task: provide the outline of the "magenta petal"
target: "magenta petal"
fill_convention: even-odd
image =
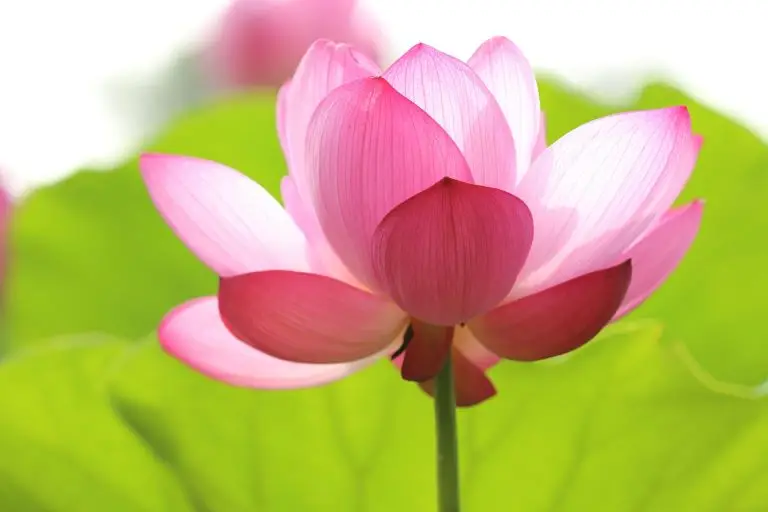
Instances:
[[[451,136],[463,153],[473,174],[475,183],[508,190],[515,181],[515,144],[510,129],[496,100],[483,82],[468,65],[427,45],[419,44],[414,47],[391,66],[383,76],[395,89],[427,112]]]
[[[632,272],[631,262],[627,261],[614,267],[584,275],[538,293],[501,306],[469,323],[469,327],[481,343],[501,357],[521,361],[532,361],[557,356],[574,350],[595,337],[611,319],[621,304],[630,283]]]
[[[468,62],[471,67],[483,81],[494,95],[500,106],[511,129],[517,155],[517,179],[518,183],[529,167],[533,158],[534,148],[540,135],[540,106],[538,89],[534,73],[528,61],[516,45],[505,37],[495,37],[482,44]]]
[[[235,336],[255,348],[277,358],[304,363],[338,363],[354,361],[373,355],[387,348],[405,325],[405,315],[393,304],[384,299],[331,278],[314,274],[280,271],[267,271],[240,275],[221,279],[219,293],[220,311],[225,324]]]
[[[626,257],[632,259],[633,267],[632,281],[623,303],[616,316],[618,318],[628,313],[640,304],[663,283],[684,257],[698,232],[703,210],[703,202],[697,201],[685,206],[669,211],[654,228],[626,253]]]
[[[445,131],[422,110],[397,92],[383,78],[361,80],[337,89],[320,105],[310,126],[307,142],[309,169],[316,211],[325,235],[337,254],[354,275],[373,288],[376,284],[370,268],[372,236],[381,219],[395,206],[447,176],[467,181],[472,179],[467,164],[458,148]]]
[[[367,366],[376,360],[376,356],[344,364],[318,365],[295,363],[274,358],[247,345],[236,338],[229,332],[222,322],[216,297],[205,297],[189,301],[171,311],[164,319],[158,330],[158,338],[166,351],[196,370],[214,379],[237,386],[265,389],[290,389],[322,385],[345,377]]]
[[[491,309],[501,301],[511,289],[528,253],[533,235],[533,226],[530,214],[525,204],[513,195],[497,189],[468,184],[447,178],[401,204],[386,216],[376,231],[373,247],[373,264],[377,279],[397,304],[414,317],[432,324],[449,326],[464,322]]]
[[[180,239],[206,264],[221,276],[226,276],[266,269],[306,270],[306,240],[300,229],[277,201],[257,183],[240,173],[221,164],[197,158],[155,154],[144,154],[140,160],[140,168],[151,198],[161,214]]]

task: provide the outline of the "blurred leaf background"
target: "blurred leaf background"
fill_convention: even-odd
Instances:
[[[232,388],[201,376],[161,352],[154,331],[166,311],[190,298],[214,293],[218,279],[189,253],[169,230],[151,204],[136,167],[138,153],[113,169],[83,169],[63,181],[35,190],[18,204],[11,223],[0,359],[0,512],[153,512],[436,511],[432,403],[416,386],[404,383],[386,361],[339,383],[313,390],[265,392]],[[768,146],[746,128],[661,81],[647,86],[632,102],[605,105],[544,75],[539,85],[551,141],[584,122],[617,111],[687,105],[704,144],[694,176],[678,202],[704,197],[707,204],[700,234],[679,269],[647,303],[569,357],[533,364],[501,364],[491,372],[500,394],[488,403],[459,413],[464,511],[761,512],[768,509],[768,349],[764,325],[768,215],[760,208],[768,191]],[[247,173],[277,196],[285,165],[275,131],[274,93],[265,89],[210,99],[210,85],[198,81],[200,53],[182,57],[149,103],[133,102],[136,90],[122,90],[114,103],[154,126],[175,117],[143,150],[190,155],[216,160]],[[372,26],[343,26],[352,39],[371,36]],[[302,22],[325,23],[324,11],[311,2],[315,18],[294,14]],[[274,71],[278,76],[298,47],[286,48]],[[246,35],[262,33],[239,21],[233,18]]]
[[[172,235],[150,204],[133,158],[110,172],[83,171],[60,183],[36,191],[17,208],[12,231],[12,267],[8,282],[6,359],[0,366],[0,444],[0,511],[202,511],[211,512],[329,510],[342,511],[435,510],[431,402],[384,363],[343,382],[315,390],[263,392],[230,388],[197,375],[162,353],[151,333],[165,312],[184,300],[213,292],[217,281]],[[697,130],[706,140],[695,175],[680,201],[703,196],[707,202],[701,235],[678,271],[648,303],[567,360],[528,365],[505,363],[493,371],[501,393],[491,403],[460,413],[465,507],[469,511],[543,510],[574,511],[760,511],[768,504],[768,403],[756,389],[768,374],[768,355],[761,313],[768,276],[760,269],[768,254],[762,235],[768,230],[768,216],[754,211],[767,189],[768,147],[748,131],[666,85],[649,85],[634,105],[602,106],[548,78],[540,85],[552,140],[578,124],[613,111],[688,104]],[[274,95],[257,92],[214,103],[178,119],[147,149],[215,159],[248,173],[275,194],[285,167],[274,132]]]

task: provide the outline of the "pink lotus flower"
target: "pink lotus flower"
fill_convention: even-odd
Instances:
[[[424,45],[417,45],[382,74],[375,64],[347,46],[320,41],[313,45],[278,98],[278,132],[291,171],[281,185],[287,211],[258,184],[221,164],[189,157],[144,155],[141,170],[155,205],[188,248],[221,277],[218,297],[198,298],[175,309],[163,320],[158,336],[166,350],[199,371],[232,384],[262,388],[289,388],[322,384],[344,377],[383,357],[394,355],[405,379],[419,382],[428,391],[447,354],[453,354],[458,405],[472,405],[496,393],[485,372],[501,359],[532,361],[570,352],[593,338],[604,326],[637,306],[662,283],[687,251],[699,227],[702,203],[669,209],[693,170],[702,139],[692,133],[687,109],[680,107],[613,115],[582,125],[546,148],[536,81],[527,60],[510,41],[497,37],[482,45],[467,64]]]
[[[357,10],[357,0],[235,0],[222,19],[221,27],[208,55],[213,76],[221,85],[234,88],[244,88],[256,86],[280,86],[291,76],[301,58],[315,39],[326,38],[351,44],[373,59],[378,57],[383,36],[376,25]]]

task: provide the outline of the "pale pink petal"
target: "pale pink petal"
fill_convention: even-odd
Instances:
[[[212,378],[237,386],[265,389],[287,389],[317,386],[338,380],[366,367],[379,358],[375,356],[348,363],[319,365],[296,363],[274,358],[247,345],[233,336],[221,321],[217,297],[205,297],[189,301],[171,311],[164,319],[158,330],[158,338],[166,351],[192,368]]]
[[[540,117],[539,132],[538,137],[535,144],[533,149],[532,160],[534,160],[546,149],[547,145],[546,122],[546,118],[544,112],[541,112]]]
[[[482,370],[485,371],[496,365],[501,360],[498,356],[489,350],[479,342],[470,329],[465,326],[463,327],[456,327],[454,337],[454,347],[462,353],[469,361]]]
[[[221,276],[226,276],[266,269],[306,270],[306,240],[300,229],[277,201],[257,183],[240,173],[221,164],[197,158],[155,154],[144,154],[140,160],[140,168],[151,198],[161,214],[180,239],[207,265]]]
[[[482,81],[467,64],[423,44],[414,47],[390,67],[383,76],[394,88],[427,112],[453,139],[462,151],[477,184],[507,189],[515,182],[515,146],[510,129],[496,100]]]
[[[317,107],[328,94],[338,87],[361,78],[375,76],[381,72],[378,66],[369,59],[346,44],[338,44],[325,40],[319,40],[311,46],[301,61],[293,77],[289,91],[285,94],[285,131],[289,149],[290,173],[296,183],[300,196],[306,201],[311,200],[307,187],[305,156],[305,150],[308,126]]]
[[[501,108],[510,127],[514,139],[517,161],[517,179],[518,183],[529,168],[533,157],[534,148],[540,135],[540,105],[538,89],[534,73],[528,61],[518,47],[508,39],[503,37],[495,37],[482,44],[469,60],[469,64],[492,92]]]
[[[432,324],[449,326],[461,323],[488,311],[500,302],[510,290],[527,256],[533,235],[533,226],[530,214],[524,203],[514,196],[502,190],[463,183],[447,178],[401,204],[386,216],[374,236],[373,263],[378,281],[398,305],[414,317]]]
[[[289,168],[291,167],[290,154],[290,150],[287,127],[287,121],[288,109],[287,105],[290,86],[290,81],[288,81],[278,91],[276,102],[276,125],[279,141],[287,164]]]
[[[531,255],[521,276],[522,286],[549,286],[614,262],[649,226],[669,206],[662,203],[679,192],[692,167],[692,156],[699,147],[691,130],[690,116],[684,107],[665,109],[618,114],[590,122],[570,132],[550,146],[540,155],[516,192],[530,207],[537,227]]]
[[[467,164],[458,148],[442,128],[423,111],[396,91],[382,77],[358,81],[335,90],[318,108],[308,132],[308,167],[317,215],[326,237],[347,268],[368,286],[376,287],[370,266],[372,236],[381,219],[395,206],[447,176],[466,181],[473,180]]]
[[[295,184],[290,176],[285,176],[281,182],[281,191],[286,210],[303,231],[309,243],[307,245],[308,262],[313,273],[317,273],[338,279],[359,288],[364,287],[350,272],[341,261],[329,244],[310,205],[299,196]]]
[[[572,351],[589,341],[610,321],[622,302],[631,280],[631,263],[628,261],[614,267],[584,275],[538,293],[501,306],[469,323],[469,328],[486,347],[503,358],[521,361],[533,361],[552,357]]]
[[[616,316],[618,318],[628,313],[639,305],[663,283],[684,257],[693,242],[699,229],[703,208],[703,202],[696,201],[688,205],[670,210],[649,233],[626,253],[624,257],[632,259],[633,269],[632,281],[623,303]]]
[[[375,354],[387,348],[398,333],[402,331],[406,321],[404,313],[389,301],[328,277],[312,274],[282,271],[268,271],[240,275],[221,279],[218,297],[222,318],[232,333],[247,344],[272,356],[287,360],[306,363],[337,363],[355,361]]]

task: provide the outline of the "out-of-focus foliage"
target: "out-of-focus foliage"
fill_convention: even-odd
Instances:
[[[108,511],[112,512],[193,511],[175,475],[157,461],[152,452],[113,411],[108,393],[108,378],[128,344],[105,336],[89,335],[61,339],[0,362],[0,510],[11,512],[65,512]]]
[[[163,354],[154,340],[141,344],[113,341],[59,343],[50,349],[45,339],[67,333],[105,331],[127,340],[146,339],[166,311],[187,299],[215,292],[216,277],[190,254],[163,223],[146,194],[134,160],[111,172],[85,172],[35,193],[18,208],[13,229],[13,251],[8,293],[9,351],[23,349],[0,364],[0,511],[176,511],[227,512],[321,510],[434,510],[433,437],[430,401],[415,386],[403,383],[386,362],[333,386],[307,391],[261,392],[229,388],[198,375]],[[501,365],[492,372],[501,394],[488,403],[461,413],[465,510],[714,512],[763,510],[768,499],[768,403],[741,388],[703,384],[680,353],[682,343],[706,369],[722,380],[754,385],[768,376],[768,346],[760,312],[768,275],[760,270],[768,254],[762,234],[768,231],[768,216],[755,206],[768,191],[768,147],[744,129],[666,86],[651,86],[633,108],[689,104],[696,130],[706,138],[699,164],[682,200],[703,196],[707,202],[701,235],[679,270],[648,303],[593,344],[561,362]],[[250,96],[227,101],[182,118],[150,149],[212,158],[248,173],[275,194],[284,165],[274,131],[273,97]],[[612,111],[549,81],[541,87],[551,140],[580,123]],[[641,317],[653,317],[657,323],[634,325]]]
[[[231,388],[197,375],[163,354],[154,342],[121,350],[117,343],[77,344],[6,362],[0,369],[1,390],[0,404],[8,414],[0,424],[4,453],[18,454],[1,463],[0,510],[45,510],[89,512],[116,510],[237,512],[398,510],[420,512],[434,511],[434,445],[430,401],[416,386],[402,382],[385,362],[347,380],[320,389],[285,392],[263,392]],[[758,511],[768,500],[768,472],[764,447],[768,445],[768,401],[737,390],[712,390],[699,381],[675,345],[660,344],[657,324],[618,325],[566,361],[532,364],[506,364],[493,372],[501,393],[493,401],[459,413],[464,505],[467,512],[621,510],[664,512],[711,511]],[[101,401],[105,381],[109,383],[115,410],[138,435],[134,438]],[[147,445],[157,454],[157,462],[146,456]]]

